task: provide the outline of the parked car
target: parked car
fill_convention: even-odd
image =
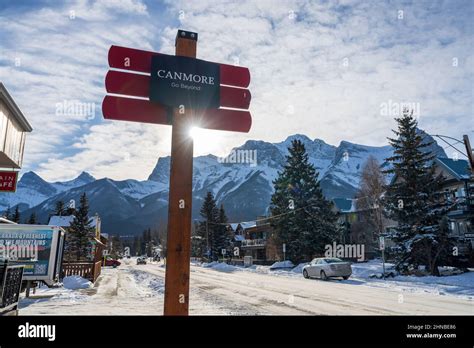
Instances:
[[[121,265],[121,262],[117,260],[111,258],[107,258],[105,262],[105,266],[109,266],[116,267]]]
[[[146,264],[147,263],[145,258],[143,257],[138,257],[137,260],[137,265],[144,264]]]
[[[338,258],[314,258],[310,264],[304,266],[302,271],[305,278],[313,278],[311,277],[319,278],[323,280],[327,280],[332,277],[341,277],[346,280],[351,276],[352,270],[351,263],[342,260]]]

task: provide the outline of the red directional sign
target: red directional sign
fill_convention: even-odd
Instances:
[[[147,100],[140,99],[126,98],[109,95],[105,97],[102,105],[103,115],[105,119],[140,122],[166,125],[171,124],[169,115],[168,117],[167,109],[159,104],[153,103]],[[202,128],[218,130],[241,132],[249,132],[252,122],[250,113],[245,111],[226,109],[208,109],[203,111],[196,111],[193,115],[193,123]]]
[[[148,98],[150,94],[150,77],[146,75],[143,75],[118,71],[109,71],[106,76],[105,85],[108,93],[127,95],[131,96]],[[244,109],[248,109],[250,104],[251,96],[249,89],[236,88],[222,85],[220,87],[220,106],[224,107]]]
[[[252,123],[251,116],[248,110],[252,94],[247,89],[250,82],[250,74],[247,68],[203,61],[196,58],[197,33],[179,30],[176,37],[175,56],[169,56],[158,53],[116,46],[111,46],[108,56],[109,66],[113,69],[107,73],[105,84],[107,92],[116,95],[106,95],[102,105],[103,115],[105,119],[172,125],[167,241],[168,242],[164,302],[164,315],[189,315],[189,276],[190,272],[193,158],[193,140],[189,133],[189,128],[195,126],[210,129],[240,132],[249,132]]]
[[[129,48],[112,45],[109,51],[108,58],[109,66],[112,68],[128,70],[147,73],[151,73],[151,57],[154,55],[159,55],[160,53]],[[220,84],[246,88],[250,83],[250,73],[248,68],[237,66],[223,64],[219,64],[220,68]]]

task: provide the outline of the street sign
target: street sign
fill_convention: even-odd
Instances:
[[[112,70],[107,73],[105,84],[107,92],[115,94],[105,96],[102,106],[103,115],[105,119],[172,125],[170,178],[169,189],[167,248],[164,303],[164,315],[189,315],[189,278],[190,270],[193,158],[193,140],[188,131],[193,126],[210,129],[243,132],[249,132],[251,125],[251,116],[247,110],[252,96],[246,88],[250,82],[250,74],[248,68],[208,62],[196,59],[197,43],[197,33],[178,30],[175,45],[175,56],[169,56],[158,53],[116,46],[111,46],[108,56],[109,65]],[[113,69],[127,70],[127,72],[113,71]],[[223,256],[228,251],[222,249]]]
[[[106,90],[108,93],[124,95],[136,97],[149,98],[150,96],[150,88],[151,80],[150,76],[126,72],[112,70],[107,73],[105,81]],[[219,88],[220,104],[217,108],[222,107],[242,109],[248,109],[251,101],[251,95],[248,89],[239,88],[221,85]]]
[[[385,248],[385,243],[384,238],[385,237],[381,236],[379,238],[379,248],[380,250],[384,250]]]
[[[0,192],[15,192],[16,190],[18,176],[18,172],[16,171],[0,171]]]
[[[286,250],[286,245],[287,244],[283,243],[283,251],[285,254]]]
[[[177,56],[173,56],[161,54],[152,56],[150,92],[150,100],[171,107],[178,107],[183,106],[195,109],[201,109],[218,108],[220,105],[220,97],[219,93],[220,81],[220,70],[218,64],[205,61],[193,58]]]
[[[160,55],[160,53],[129,48],[114,45],[109,49],[108,58],[109,66],[116,69],[129,70],[145,73],[151,73],[151,57],[155,55]],[[220,84],[246,88],[250,83],[250,73],[248,68],[237,66],[214,63],[218,64],[220,72]]]
[[[221,249],[221,252],[223,256],[226,255],[226,249]]]

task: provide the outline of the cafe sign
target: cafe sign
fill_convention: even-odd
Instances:
[[[16,171],[0,171],[0,192],[15,192],[16,190],[18,176],[18,172]]]

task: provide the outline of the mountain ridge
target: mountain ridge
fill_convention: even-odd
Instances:
[[[200,207],[207,192],[212,191],[218,204],[224,204],[229,219],[234,221],[255,219],[257,215],[267,214],[273,188],[272,181],[276,178],[284,163],[292,140],[299,139],[305,144],[310,162],[316,167],[324,194],[329,198],[343,197],[348,198],[353,197],[357,191],[363,164],[370,155],[374,156],[381,165],[386,165],[383,160],[392,154],[391,146],[370,146],[341,141],[339,146],[330,145],[319,139],[312,140],[304,134],[296,134],[288,137],[283,142],[273,143],[258,140],[247,140],[242,146],[236,147],[231,151],[256,150],[257,163],[253,165],[246,163],[221,163],[218,157],[211,154],[194,158],[193,169],[193,218],[198,220]],[[170,156],[158,158],[157,162],[147,180],[141,181],[132,179],[116,180],[105,178],[97,179],[85,171],[72,180],[49,183],[33,172],[26,172],[19,180],[17,193],[11,196],[0,195],[0,211],[18,205],[24,220],[34,212],[41,223],[46,223],[56,201],[61,200],[68,202],[73,199],[78,203],[81,192],[86,192],[90,200],[90,215],[97,213],[101,216],[104,232],[129,235],[141,232],[145,228],[166,222],[167,215]],[[428,135],[424,133],[434,143],[430,149],[440,157],[447,157],[442,148]]]

